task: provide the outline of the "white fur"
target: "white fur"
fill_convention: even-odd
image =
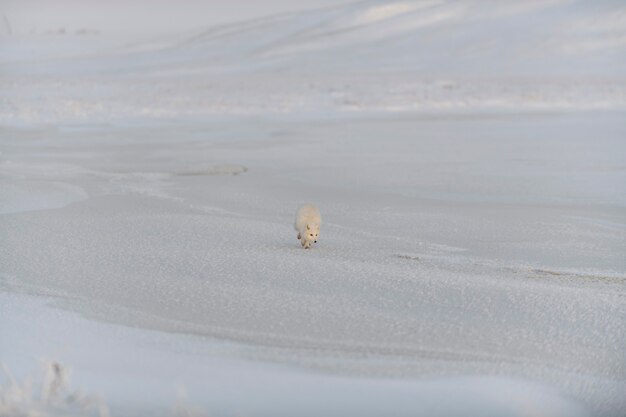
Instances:
[[[298,209],[294,226],[298,233],[297,237],[300,241],[302,246],[306,249],[310,248],[312,244],[318,241],[321,223],[321,216],[319,210],[312,205],[306,204]]]

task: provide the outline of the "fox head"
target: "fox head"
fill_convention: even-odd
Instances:
[[[309,241],[313,241],[313,243],[317,243],[318,235],[319,237],[320,228],[319,224],[308,224],[307,223],[306,228],[304,235],[305,240]]]

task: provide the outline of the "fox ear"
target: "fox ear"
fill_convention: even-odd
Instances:
[[[308,224],[306,226],[307,230],[310,230],[310,228]]]

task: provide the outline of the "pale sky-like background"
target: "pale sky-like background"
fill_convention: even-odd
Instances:
[[[233,0],[226,2],[218,0],[195,0],[169,1],[165,0],[143,1],[131,1],[65,0],[61,1],[41,0],[4,0],[0,6],[0,12],[9,22],[12,32],[17,35],[57,30],[63,28],[70,32],[83,29],[100,31],[104,34],[137,35],[148,35],[154,33],[166,33],[198,28],[272,15],[277,13],[298,11],[315,8],[330,7],[353,2],[353,0],[265,0],[261,1]],[[7,25],[4,20],[1,25]]]

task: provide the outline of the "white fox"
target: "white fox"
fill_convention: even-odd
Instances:
[[[298,233],[297,237],[301,244],[305,249],[309,249],[313,243],[317,243],[318,236],[320,231],[321,221],[321,216],[319,210],[312,205],[306,204],[298,209],[294,226]]]

